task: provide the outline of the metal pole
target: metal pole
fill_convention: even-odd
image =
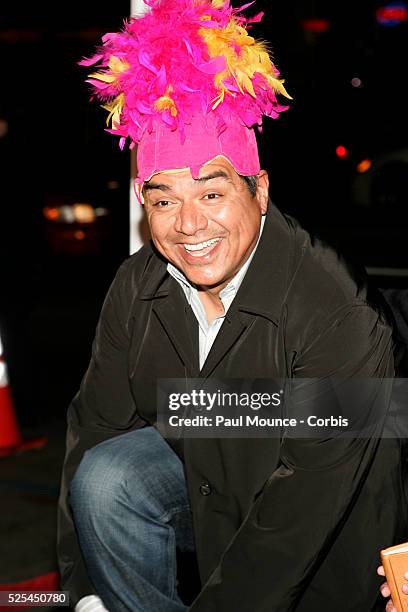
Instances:
[[[136,198],[133,185],[136,174],[136,147],[131,152],[130,185],[129,193],[130,213],[130,226],[129,249],[131,254],[140,249],[143,244],[149,237],[148,230],[142,208]],[[148,6],[141,0],[131,0],[131,15],[141,15],[149,10]]]

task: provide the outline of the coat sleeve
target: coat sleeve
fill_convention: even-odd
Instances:
[[[281,447],[280,465],[270,476],[238,531],[227,547],[218,566],[191,607],[191,612],[288,612],[294,610],[319,564],[327,554],[363,483],[378,447],[383,418],[375,418],[372,422],[372,435],[358,438],[334,437],[323,439],[305,439],[284,437]],[[389,379],[393,376],[393,354],[392,331],[381,315],[365,303],[355,303],[341,309],[321,327],[323,331],[310,340],[303,352],[297,355],[293,363],[293,375],[305,378],[332,376]],[[369,399],[375,404],[384,394],[384,387],[381,383],[375,386],[376,394]],[[386,399],[389,391],[385,388]],[[355,406],[360,406],[356,398]]]
[[[66,453],[63,467],[58,512],[57,549],[58,560],[61,577],[61,588],[70,591],[71,603],[75,604],[82,596],[93,593],[94,589],[88,578],[80,550],[71,513],[69,499],[69,486],[84,453],[88,449],[102,441],[130,430],[144,426],[145,422],[138,416],[130,388],[128,374],[128,354],[130,339],[130,315],[134,289],[129,279],[129,267],[131,259],[127,259],[119,269],[104,301],[96,331],[89,367],[81,383],[79,391],[68,408],[67,419]]]

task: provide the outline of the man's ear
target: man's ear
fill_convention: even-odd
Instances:
[[[268,173],[264,170],[260,170],[258,177],[257,188],[257,192],[256,196],[258,200],[262,214],[264,214],[267,212],[269,197],[269,182]]]

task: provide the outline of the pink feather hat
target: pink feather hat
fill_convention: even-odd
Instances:
[[[262,12],[249,20],[240,13],[253,2],[234,10],[228,0],[143,0],[151,9],[142,16],[131,18],[120,32],[105,34],[95,55],[78,63],[84,66],[97,65],[98,71],[90,74],[87,81],[92,85],[94,95],[109,112],[110,133],[120,136],[119,147],[124,148],[127,138],[131,149],[137,144],[137,161],[138,175],[134,186],[140,199],[143,182],[157,172],[181,168],[190,168],[192,176],[196,178],[202,165],[220,155],[228,159],[239,175],[257,175],[260,169],[254,126],[261,128],[263,115],[275,118],[288,107],[278,103],[277,92],[290,99],[264,42],[256,40],[248,34],[248,24],[262,20]]]

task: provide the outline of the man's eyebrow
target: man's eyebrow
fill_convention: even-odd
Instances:
[[[221,170],[217,170],[212,173],[205,176],[194,179],[197,183],[203,183],[210,180],[218,178],[223,178],[231,183],[231,180],[227,173]],[[144,190],[147,191],[155,189],[167,192],[173,190],[170,186],[163,183],[157,183],[148,181],[150,182],[145,183],[143,187]]]
[[[146,191],[156,189],[164,191],[169,191],[171,190],[170,186],[166,185],[167,184],[155,183],[148,182],[143,185],[143,190]]]
[[[217,170],[210,174],[196,179],[194,180],[201,183],[207,182],[205,181],[211,180],[217,178],[223,178],[228,181],[232,181],[231,180],[227,173],[221,170]]]

